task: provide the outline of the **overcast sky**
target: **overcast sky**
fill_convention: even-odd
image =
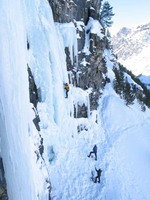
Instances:
[[[121,28],[123,27],[127,27],[131,28],[131,27],[143,24],[150,22],[150,0],[107,0],[113,8],[113,12],[115,13],[115,16],[112,18],[114,23],[113,24],[111,29],[112,34],[117,31]]]

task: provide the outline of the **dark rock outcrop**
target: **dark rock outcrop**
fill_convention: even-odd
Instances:
[[[6,181],[5,177],[5,173],[4,169],[3,162],[2,158],[0,156],[0,199],[4,200],[8,200],[7,189]]]
[[[70,22],[74,20],[79,21],[83,20],[85,24],[87,24],[89,16],[93,17],[94,19],[98,19],[99,17],[99,12],[102,0],[89,0],[91,1],[83,0],[48,0],[52,9],[54,18],[54,21],[57,22],[63,23]]]
[[[31,70],[28,65],[28,70],[29,84],[29,92],[30,102],[33,103],[34,107],[36,108],[37,107],[38,99],[39,99],[38,96],[38,90],[34,80],[34,78],[32,74]]]

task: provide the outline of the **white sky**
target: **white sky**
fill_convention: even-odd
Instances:
[[[114,22],[114,23],[111,29],[112,34],[117,32],[120,28],[124,27],[128,27],[130,28],[139,25],[144,24],[150,22],[150,15],[149,11],[150,7],[150,1],[148,0],[143,1],[141,0],[131,0],[133,1],[125,0],[120,0],[122,1],[114,0],[109,0],[110,5],[113,7],[113,11],[115,14],[116,15],[112,18]]]

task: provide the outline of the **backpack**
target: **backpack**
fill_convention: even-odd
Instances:
[[[65,88],[68,92],[69,90],[69,86],[67,82],[65,85]]]
[[[97,148],[96,144],[93,148],[93,151],[96,152],[97,152]]]

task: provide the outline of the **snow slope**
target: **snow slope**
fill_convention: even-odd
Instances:
[[[85,91],[70,84],[69,98],[65,99],[65,92],[63,88],[63,83],[68,81],[68,73],[67,75],[64,47],[67,45],[71,48],[77,49],[75,38],[75,32],[72,24],[59,25],[54,23],[51,10],[46,0],[35,0],[17,1],[12,4],[7,0],[0,2],[0,73],[0,123],[1,155],[3,159],[7,184],[8,195],[10,200],[44,200],[49,199],[49,186],[52,186],[51,195],[52,199],[59,200],[136,200],[150,200],[149,185],[150,180],[149,165],[149,159],[150,149],[149,145],[150,137],[149,133],[150,121],[150,111],[141,112],[137,103],[130,107],[126,107],[123,101],[116,94],[112,88],[112,83],[114,75],[112,71],[111,52],[106,52],[108,69],[108,75],[111,79],[111,83],[107,84],[99,103],[99,109],[90,113],[89,102],[89,96],[90,90]],[[27,69],[27,63],[33,72],[37,87],[41,89],[41,102],[38,103],[37,110],[40,117],[40,124],[41,132],[37,131],[33,123],[35,114],[29,101],[29,87]],[[88,109],[88,118],[74,119],[74,105],[81,105],[84,103]],[[91,182],[91,172],[96,176],[95,167],[103,170],[100,184]],[[98,147],[98,159],[96,162],[94,157],[88,158],[87,156],[92,149],[95,143]],[[43,155],[37,158],[38,147],[42,136],[43,139],[44,151]],[[64,34],[68,34],[69,38],[64,42]],[[30,46],[29,50],[26,49],[28,39]]]
[[[149,149],[150,136],[148,131],[149,129],[150,118],[149,117],[149,111],[146,113],[142,113],[138,110],[136,106],[128,107],[124,107],[123,102],[116,97],[110,89],[105,91],[105,95],[101,103],[101,118],[104,128],[108,145],[107,151],[104,156],[105,163],[109,163],[108,168],[105,172],[105,186],[101,194],[101,199],[119,199],[117,200],[136,199],[138,200],[143,199],[150,199],[149,186],[149,163],[150,147]]]

